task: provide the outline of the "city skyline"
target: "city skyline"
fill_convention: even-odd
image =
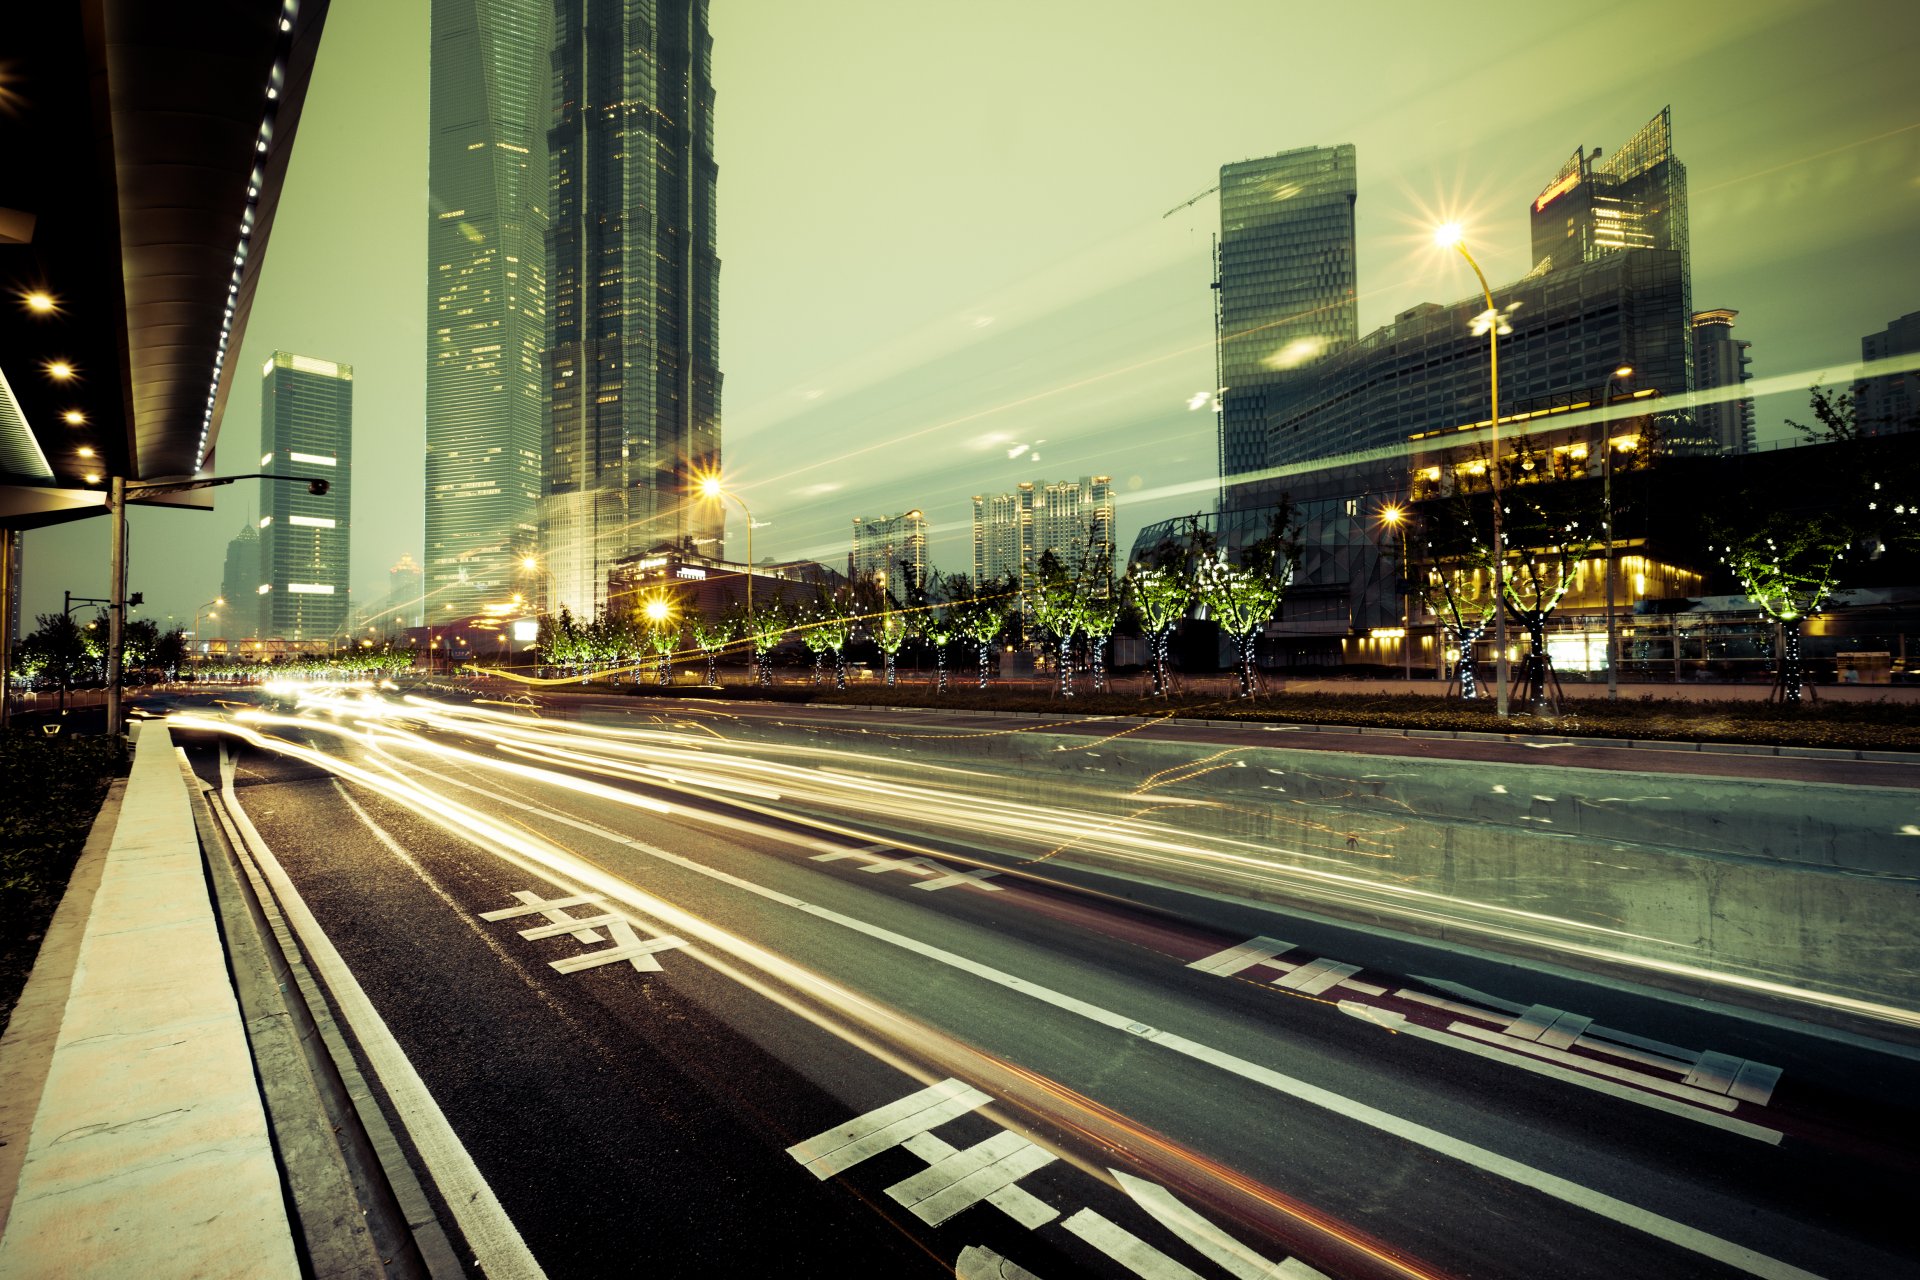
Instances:
[[[1222,66],[1189,73],[1131,21],[1108,22],[1098,35],[1045,23],[1011,51],[993,38],[997,9],[957,22],[849,6],[806,24],[774,7],[747,6],[715,13],[719,124],[730,192],[718,235],[727,263],[721,348],[729,375],[729,473],[764,524],[755,551],[784,557],[843,555],[845,520],[863,510],[897,510],[934,472],[965,471],[941,493],[1006,486],[1022,444],[1058,473],[1113,472],[1123,544],[1143,522],[1205,507],[1217,482],[1212,419],[1184,406],[1212,383],[1208,244],[1217,209],[1210,197],[1169,219],[1161,216],[1238,158],[1347,139],[1362,152],[1357,211],[1363,330],[1420,301],[1450,301],[1465,292],[1456,269],[1424,250],[1427,218],[1464,212],[1491,278],[1525,274],[1527,209],[1571,137],[1591,143],[1626,137],[1652,104],[1673,101],[1691,171],[1695,293],[1739,311],[1763,378],[1813,374],[1856,359],[1861,337],[1914,308],[1899,291],[1914,250],[1899,230],[1910,218],[1916,137],[1893,88],[1915,36],[1905,9],[1857,5],[1837,24],[1789,6],[1758,6],[1735,31],[1667,30],[1639,64],[1534,84],[1522,73],[1579,48],[1607,24],[1579,19],[1542,36],[1513,10],[1489,11],[1489,75],[1528,85],[1522,110],[1478,113],[1470,96],[1414,119],[1399,104],[1435,95],[1450,63],[1433,48],[1391,53],[1360,84],[1247,91],[1229,73],[1274,31],[1248,6],[1217,6],[1255,35]],[[369,236],[367,218],[425,222],[425,21],[343,2],[335,6],[244,360],[276,345],[328,351],[359,366],[363,449],[380,449],[390,475],[364,477],[356,601],[378,593],[386,564],[420,548],[421,407],[417,304],[381,300],[425,272],[416,230]],[[225,494],[217,517],[135,512],[134,578],[161,612],[185,613],[217,590],[221,549],[240,513]],[[1023,91],[970,115],[960,73],[906,76],[881,46],[928,37],[996,61]],[[102,532],[75,526],[28,536],[27,612],[100,572]],[[1167,109],[1123,138],[1112,127],[1128,76],[1169,76]],[[967,521],[962,500],[928,508],[934,564],[963,563]],[[1848,94],[1784,91],[1794,67],[1844,54]],[[243,387],[227,410],[222,471],[251,449]],[[363,245],[343,305],[318,306],[315,282],[340,277],[344,239]],[[1779,440],[1802,395],[1759,402],[1760,441]],[[844,74],[809,83],[794,52],[827,48]],[[794,147],[800,129],[836,140],[828,160]],[[399,210],[363,209],[353,192],[386,189]],[[1326,17],[1325,39],[1360,39],[1341,18]],[[1852,34],[1869,24],[1881,35],[1863,56]],[[1076,61],[1066,53],[1091,38],[1104,57]],[[197,570],[156,577],[160,560]],[[874,94],[899,106],[877,118]],[[1076,93],[1110,116],[1074,106]]]

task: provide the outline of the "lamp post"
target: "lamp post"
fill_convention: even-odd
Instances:
[[[1602,425],[1603,456],[1602,461],[1606,543],[1605,552],[1605,585],[1607,696],[1610,701],[1617,700],[1618,691],[1617,670],[1617,625],[1615,609],[1615,538],[1611,492],[1611,461],[1613,450],[1611,418],[1603,418]],[[1630,378],[1634,371],[1632,367],[1623,365],[1615,370],[1606,383],[1603,409],[1611,409],[1614,383]]]
[[[752,604],[752,577],[754,564],[752,548],[753,516],[746,503],[736,494],[724,488],[718,476],[710,475],[700,480],[699,489],[702,496],[714,500],[730,499],[739,505],[746,519],[747,529],[747,561],[745,602],[747,616],[751,619],[753,613]]]
[[[1399,534],[1400,556],[1397,574],[1402,602],[1402,639],[1404,678],[1410,685],[1411,671],[1410,594],[1407,560],[1407,548],[1405,524],[1406,514],[1403,508],[1397,505],[1388,505],[1380,511],[1380,519]]]
[[[211,619],[218,619],[218,609],[224,607],[227,603],[224,598],[218,596],[213,600],[202,604],[196,608],[193,621],[193,633],[196,646],[200,643],[200,638],[198,626],[200,618],[205,616]]]
[[[1489,471],[1492,490],[1492,542],[1497,688],[1496,711],[1500,718],[1508,718],[1510,668],[1507,643],[1502,506],[1500,489],[1498,371],[1497,337],[1503,332],[1512,333],[1496,309],[1484,274],[1466,247],[1462,230],[1457,224],[1449,223],[1437,229],[1435,235],[1437,245],[1456,249],[1472,269],[1481,287],[1487,310],[1475,323],[1474,332],[1485,331],[1489,339],[1491,460]]]

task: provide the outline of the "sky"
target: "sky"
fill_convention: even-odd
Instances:
[[[1211,187],[1222,164],[1307,145],[1355,144],[1361,332],[1420,301],[1453,301],[1472,291],[1465,264],[1430,241],[1434,223],[1457,219],[1495,286],[1529,268],[1527,206],[1576,146],[1616,148],[1666,105],[1689,180],[1694,306],[1738,308],[1735,336],[1752,341],[1753,374],[1805,386],[1859,358],[1860,339],[1920,305],[1920,4],[1902,0],[1738,5],[1473,3],[1300,4],[1279,0],[1093,0],[713,0],[724,469],[755,517],[754,554],[844,564],[853,518],[924,510],[939,568],[970,570],[970,498],[1031,480],[1113,476],[1122,547],[1144,523],[1209,508],[1218,483],[1214,418],[1187,403],[1213,386],[1210,247],[1219,212]],[[376,601],[401,555],[422,559],[428,6],[423,0],[333,0],[219,439],[215,471],[245,471],[258,455],[259,366],[278,348],[351,364],[355,375],[353,594]],[[129,586],[148,597],[143,616],[183,627],[218,593],[226,543],[253,515],[255,497],[242,484],[219,490],[214,513],[133,510]],[[61,591],[105,595],[108,522],[95,519],[26,535],[25,615],[58,610]],[[1805,417],[1803,392],[1758,402],[1760,442],[1790,438],[1785,416]],[[728,552],[744,555],[745,525],[734,512]]]

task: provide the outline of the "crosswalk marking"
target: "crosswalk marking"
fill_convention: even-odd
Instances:
[[[984,1197],[987,1203],[992,1204],[1029,1229],[1035,1229],[1058,1217],[1058,1211],[1017,1185],[1007,1184]],[[959,1150],[932,1132],[922,1132],[903,1142],[902,1146],[931,1165],[956,1154]]]
[[[1248,941],[1212,954],[1186,966],[1200,971],[1226,976],[1236,973],[1255,964],[1262,963],[1293,949],[1293,944],[1261,935]]]
[[[1781,1069],[1753,1062],[1715,1051],[1702,1051],[1695,1065],[1684,1078],[1684,1084],[1762,1105],[1767,1103],[1782,1073]]]
[[[1312,995],[1321,993],[1338,984],[1348,976],[1359,971],[1360,966],[1323,958],[1312,961],[1275,980],[1275,985]]]
[[[653,957],[654,952],[686,946],[685,940],[671,935],[641,940],[626,921],[617,919],[607,926],[616,945],[603,950],[590,952],[550,962],[550,967],[564,975],[624,960],[628,961],[636,971],[661,971],[661,965]]]

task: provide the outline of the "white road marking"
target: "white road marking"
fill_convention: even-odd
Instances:
[[[1040,1280],[1037,1276],[986,1247],[970,1245],[963,1249],[955,1264],[956,1280]]]
[[[230,777],[223,784],[223,800],[250,853],[348,1023],[402,1123],[486,1275],[492,1280],[543,1280],[545,1274],[402,1049],[299,894],[292,881],[239,804]]]
[[[987,1195],[984,1199],[1029,1229],[1035,1229],[1058,1217],[1058,1211],[1017,1185],[1009,1184]],[[922,1131],[900,1145],[931,1165],[956,1154],[959,1150],[931,1131]]]
[[[1274,1264],[1179,1201],[1166,1188],[1116,1169],[1108,1170],[1121,1188],[1146,1212],[1168,1230],[1239,1280],[1326,1280],[1323,1274],[1295,1258]]]
[[[1223,976],[1231,975],[1251,966],[1271,959],[1292,949],[1294,944],[1263,936],[1258,936],[1245,942],[1218,952],[1191,963],[1186,967]]]
[[[931,863],[932,869],[944,873],[936,879],[919,883],[912,886],[916,890],[934,891],[960,885],[969,885],[991,892],[1001,892],[1003,887],[985,883],[987,879],[1000,875],[998,871],[983,869],[964,871],[954,871],[938,863]]]
[[[1561,1081],[1777,1146],[1784,1136],[1778,1131],[1710,1111],[1703,1111],[1670,1098],[1632,1088],[1543,1061],[1513,1056],[1511,1044],[1493,1045],[1494,1035],[1482,1032],[1484,1039],[1464,1039],[1412,1022],[1400,1014],[1351,1001],[1341,1001],[1338,1007],[1349,1015],[1391,1030],[1462,1052],[1466,1052]]]
[[[1737,1103],[1721,1095],[1580,1056],[1569,1052],[1533,1042],[1504,1040],[1498,1034],[1468,1023],[1456,1022],[1447,1027],[1449,1032],[1493,1045],[1511,1052],[1517,1052],[1583,1070],[1601,1074],[1702,1106],[1728,1112],[1735,1110]]]
[[[1013,1185],[1018,1179],[1054,1161],[1056,1156],[1020,1135],[1004,1129],[983,1142],[934,1162],[926,1169],[886,1189],[888,1195],[930,1225],[937,1226],[998,1191]]]
[[[568,934],[578,937],[580,932],[590,932],[594,926],[606,925],[622,918],[610,912],[596,916],[581,918],[562,917],[560,921],[541,926],[520,930],[519,935],[524,939],[531,940]],[[597,933],[592,937],[581,941],[605,941]]]
[[[1091,1209],[1083,1209],[1062,1222],[1064,1228],[1144,1280],[1204,1280],[1200,1275],[1159,1251]]]
[[[935,1127],[991,1101],[990,1096],[957,1079],[950,1078],[787,1148],[787,1153],[822,1181],[876,1154],[901,1144],[907,1138]]]
[[[534,914],[544,915],[549,921],[556,924],[568,919],[563,909],[568,907],[601,903],[605,899],[596,895],[574,895],[545,901],[532,891],[518,890],[512,895],[522,902],[522,907],[480,913],[480,919],[492,922]],[[573,934],[574,938],[582,943],[599,942],[606,940],[595,929],[583,929]]]
[[[1782,1073],[1781,1069],[1712,1051],[1703,1051],[1695,1065],[1685,1078],[1684,1083],[1722,1093],[1761,1105],[1766,1105]]]
[[[1404,1118],[1171,1033],[1154,1031],[1148,1038],[1157,1045],[1531,1189],[1646,1234],[1770,1280],[1819,1280],[1816,1274]],[[546,806],[521,801],[416,764],[415,771],[600,838],[935,961],[1110,1028],[1123,1032],[1135,1020],[912,938],[805,901]],[[587,791],[577,780],[556,774],[552,782],[563,789]]]
[[[886,845],[875,845],[859,850],[836,849],[812,856],[810,860],[828,862],[854,858],[866,860],[869,864],[860,868],[861,872],[874,874],[896,871],[936,878],[913,885],[917,889],[935,891],[962,885],[970,885],[991,892],[1001,892],[1003,887],[984,883],[988,879],[999,875],[998,871],[986,869],[958,871],[926,856],[880,857],[874,855],[892,848]]]
[[[1320,957],[1273,981],[1274,985],[1299,991],[1309,995],[1319,994],[1340,983],[1350,975],[1359,971],[1360,966]]]
[[[661,965],[653,958],[655,952],[687,946],[685,940],[673,935],[642,939],[635,934],[630,923],[617,918],[607,926],[616,944],[612,947],[550,962],[550,967],[561,974],[569,974],[625,960],[636,970],[642,972],[661,971]]]

